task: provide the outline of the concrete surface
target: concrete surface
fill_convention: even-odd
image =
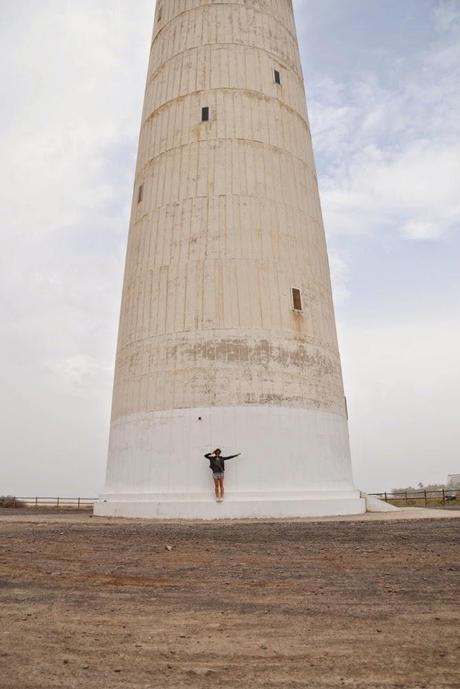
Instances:
[[[248,516],[243,493],[258,491],[267,497],[267,509],[296,487],[327,493],[343,490],[343,500],[337,502],[337,512],[362,512],[363,502],[353,492],[346,409],[334,317],[327,252],[296,32],[291,0],[258,0],[216,3],[211,0],[163,1],[156,15],[143,112],[124,281],[114,387],[111,431],[104,513],[118,494],[131,494],[138,510],[137,497],[153,492],[168,495],[208,491],[209,480],[203,467],[195,468],[200,455],[217,447],[242,452],[247,458],[234,472],[231,489],[242,506],[240,516]],[[302,310],[293,309],[292,289],[301,290]],[[191,499],[186,511],[195,517],[204,516]],[[209,108],[209,121],[201,122],[202,107]],[[304,514],[317,514],[316,505],[305,507]],[[275,69],[282,83],[275,83]]]
[[[372,495],[365,493],[361,492],[361,496],[365,501],[366,512],[399,512],[400,508],[389,503]]]

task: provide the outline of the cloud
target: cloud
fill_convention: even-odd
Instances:
[[[3,437],[3,451],[6,461],[3,477],[4,491],[60,491],[93,493],[102,486],[107,441],[116,329],[138,132],[153,11],[151,0],[127,4],[107,0],[74,2],[21,0],[3,5],[0,38],[6,59],[0,65],[3,92],[9,94],[0,113],[0,141],[3,161],[0,170],[2,251],[0,257],[0,300],[3,316],[0,322],[0,356],[8,365],[3,374],[0,407],[3,418],[8,420]]]
[[[438,240],[449,232],[458,230],[458,221],[460,209],[459,179],[460,175],[460,145],[452,147],[443,146],[441,142],[422,142],[404,146],[403,151],[366,146],[356,153],[346,167],[342,167],[343,175],[334,172],[323,181],[323,200],[327,227],[332,232],[353,234],[378,232],[383,228],[388,232],[396,232],[408,239],[419,240]]]
[[[339,83],[329,76],[321,77],[310,84],[310,104],[313,139],[321,173],[322,197],[327,229],[330,234],[392,233],[413,241],[438,240],[459,229],[460,194],[459,190],[460,168],[460,93],[458,89],[460,78],[460,25],[458,21],[458,4],[442,3],[434,9],[436,25],[443,36],[435,38],[409,65],[398,56],[394,59],[394,73],[390,79],[379,79],[376,72],[359,71],[347,83]]]
[[[348,287],[348,282],[350,267],[349,263],[344,256],[333,252],[329,252],[329,260],[331,276],[331,280],[333,285],[334,295],[334,301],[336,305],[340,305],[348,299],[350,295],[350,291]]]
[[[434,11],[435,21],[438,30],[443,33],[453,30],[454,31],[460,27],[460,7],[457,0],[442,0],[436,4]]]
[[[454,471],[460,439],[457,425],[460,330],[453,314],[458,308],[458,268],[454,267],[460,236],[460,89],[460,5],[456,2],[432,2],[433,15],[425,17],[427,37],[416,50],[387,52],[383,65],[369,50],[344,73],[338,66],[343,56],[333,56],[317,74],[312,70],[307,85],[312,132],[328,240],[346,393],[348,397],[354,473],[357,485],[372,492],[419,481],[445,481],[447,473]],[[340,37],[325,46],[333,51]],[[309,2],[300,2],[307,16]],[[395,15],[391,31],[400,18]]]
[[[460,370],[458,355],[458,344],[460,340],[460,328],[457,318],[444,319],[430,313],[422,323],[414,319],[405,323],[397,322],[348,323],[342,332],[342,354],[348,403],[355,478],[361,487],[370,491],[390,490],[399,485],[412,485],[417,482],[444,482],[448,474],[457,470],[460,427],[457,421],[459,400],[458,385]]]
[[[401,229],[403,235],[409,239],[428,240],[437,239],[442,234],[442,230],[439,225],[436,225],[429,221],[417,220],[415,221],[410,221],[403,225]]]

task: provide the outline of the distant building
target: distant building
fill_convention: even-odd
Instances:
[[[447,480],[447,487],[450,488],[456,489],[460,489],[460,473],[455,473],[457,474],[452,474],[448,475]]]

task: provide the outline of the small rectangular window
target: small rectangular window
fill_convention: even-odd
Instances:
[[[281,80],[280,73],[278,70],[274,70],[274,79],[276,84],[281,85]]]
[[[202,112],[201,119],[203,122],[208,121],[209,121],[209,107],[205,106],[207,107],[202,107]]]
[[[292,288],[293,308],[294,310],[301,311],[302,309],[302,305],[301,294],[300,290],[296,288]]]
[[[143,198],[143,185],[142,183],[139,187],[138,192],[138,204],[142,202]]]

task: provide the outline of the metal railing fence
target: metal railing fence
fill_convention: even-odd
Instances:
[[[88,509],[92,507],[97,500],[97,498],[67,497],[42,497],[38,496],[30,497],[13,497],[14,502],[27,507],[52,507],[59,508]]]
[[[446,489],[434,490],[394,491],[379,493],[372,493],[372,495],[397,506],[405,505],[408,506],[416,506],[422,504],[427,507],[430,506],[442,505],[444,506],[450,503],[456,504],[457,500],[460,507],[460,490],[444,488]]]

